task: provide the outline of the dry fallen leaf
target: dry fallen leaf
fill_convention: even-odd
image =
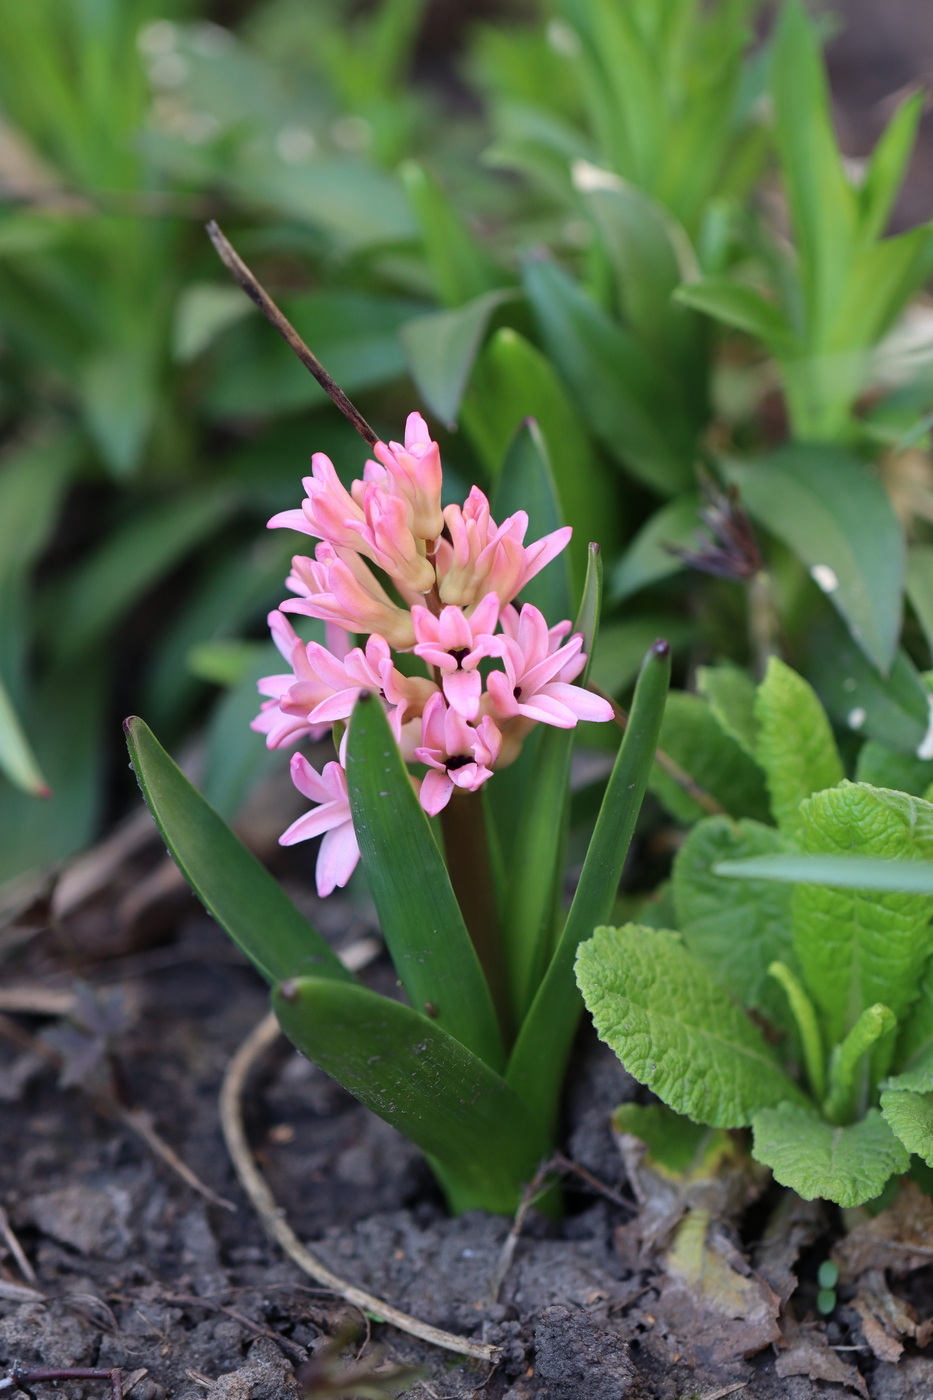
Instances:
[[[654,1313],[664,1320],[683,1358],[691,1365],[720,1364],[754,1354],[781,1337],[778,1321],[780,1300],[763,1278],[751,1270],[735,1246],[711,1222],[709,1212],[698,1207],[689,1211],[678,1228],[664,1262],[666,1277]]]
[[[802,1250],[810,1246],[826,1229],[825,1211],[821,1200],[806,1201],[791,1191],[786,1191],[771,1215],[761,1240],[755,1250],[753,1260],[755,1268],[780,1298],[783,1307],[797,1287],[798,1279],[793,1267]]]
[[[903,1275],[933,1263],[933,1200],[914,1182],[906,1180],[892,1205],[874,1217],[858,1224],[832,1251],[832,1257],[838,1265],[844,1282],[855,1282],[869,1270],[889,1270],[896,1275]]]
[[[842,1385],[858,1392],[865,1400],[869,1400],[869,1393],[864,1379],[859,1371],[824,1343],[810,1337],[802,1337],[786,1350],[778,1355],[775,1365],[776,1374],[782,1379],[802,1374],[813,1380],[822,1380]]]
[[[906,1337],[917,1339],[922,1346],[928,1338],[930,1323],[919,1323],[915,1310],[907,1303],[893,1294],[888,1287],[884,1274],[879,1270],[870,1270],[862,1276],[853,1305],[861,1318],[863,1334],[878,1360],[896,1363],[904,1350],[902,1339]]]

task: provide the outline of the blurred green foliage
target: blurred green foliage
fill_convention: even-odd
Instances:
[[[754,663],[769,639],[812,676],[835,720],[852,734],[913,752],[925,741],[922,666],[930,663],[933,333],[915,298],[933,270],[933,230],[888,231],[917,128],[918,98],[898,109],[868,163],[845,160],[833,131],[819,34],[798,0],[785,0],[772,27],[757,0],[552,0],[465,29],[439,63],[423,61],[427,0],[254,0],[228,28],[202,0],[0,0],[0,769],[0,879],[60,861],[91,839],[127,800],[123,777],[110,770],[119,718],[138,709],[175,749],[199,733],[204,786],[231,817],[268,764],[259,737],[239,730],[267,610],[281,598],[291,542],[261,529],[271,511],[296,502],[311,450],[329,451],[344,476],[358,475],[366,450],[215,260],[202,225],[215,216],[331,372],[387,439],[420,403],[442,441],[448,478],[492,492],[523,420],[538,420],[564,517],[574,526],[570,584],[580,594],[588,539],[602,544],[620,659],[597,670],[621,699],[633,681],[623,639],[667,629],[688,659]],[[721,489],[738,488],[762,549],[757,572],[698,573],[698,465]]]

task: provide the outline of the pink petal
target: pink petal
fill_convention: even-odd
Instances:
[[[289,846],[325,833],[346,823],[348,818],[346,804],[342,802],[330,802],[317,807],[300,817],[288,827],[278,840],[281,846]]]
[[[576,726],[577,720],[576,714],[565,705],[545,694],[535,694],[527,703],[519,703],[518,708],[519,713],[529,719],[561,728],[572,728]]]
[[[608,722],[614,718],[613,710],[609,702],[581,687],[560,682],[551,682],[535,698],[536,702],[542,695],[561,703],[573,712],[579,720],[590,722]]]
[[[447,804],[453,791],[453,784],[446,771],[439,772],[432,769],[423,779],[419,795],[419,800],[423,809],[431,816],[437,815]]]
[[[287,528],[307,534],[314,535],[317,534],[310,526],[304,512],[300,509],[290,509],[278,513],[269,519],[267,523],[267,528]]]
[[[334,795],[322,776],[313,767],[302,754],[297,753],[292,756],[290,763],[290,773],[293,784],[304,796],[317,803],[333,801]]]
[[[337,720],[347,719],[350,715],[359,692],[358,688],[346,688],[319,703],[308,715],[309,722],[330,724]]]
[[[444,693],[450,705],[467,720],[475,719],[479,711],[482,683],[479,671],[457,670],[443,677],[443,685]]]
[[[345,887],[360,858],[359,848],[352,822],[345,822],[326,834],[321,844],[316,865],[316,885],[319,896],[324,898],[331,894],[335,887]]]

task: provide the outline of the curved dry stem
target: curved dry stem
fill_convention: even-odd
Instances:
[[[246,1139],[242,1113],[242,1096],[247,1077],[258,1060],[271,1046],[281,1032],[275,1014],[270,1012],[254,1029],[234,1055],[225,1074],[220,1096],[220,1116],[225,1142],[239,1180],[267,1233],[299,1268],[318,1283],[366,1313],[375,1315],[399,1329],[441,1348],[491,1363],[498,1361],[500,1348],[475,1342],[433,1327],[397,1309],[387,1302],[358,1288],[339,1277],[305,1247],[291,1228],[256,1165]]]

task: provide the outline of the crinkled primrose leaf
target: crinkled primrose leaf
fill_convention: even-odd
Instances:
[[[757,760],[765,772],[773,816],[780,830],[791,839],[801,837],[803,825],[799,804],[813,793],[836,786],[845,776],[828,719],[813,689],[806,681],[777,658],[771,657],[763,683],[758,688],[754,711],[758,725]]]
[[[677,933],[630,924],[618,929],[599,927],[577,953],[576,978],[600,1036],[615,1050],[627,1070],[677,1112],[716,1127],[746,1127],[760,1108],[788,1101],[804,1106],[809,1101],[783,1069],[760,1031],[714,980],[705,967],[687,952]]]
[[[790,1102],[758,1111],[752,1121],[754,1136],[753,1157],[772,1169],[775,1179],[808,1200],[823,1196],[848,1209],[877,1197],[892,1174],[906,1172],[910,1156],[877,1109],[870,1109],[862,1121],[843,1127],[830,1124],[815,1111]]]

